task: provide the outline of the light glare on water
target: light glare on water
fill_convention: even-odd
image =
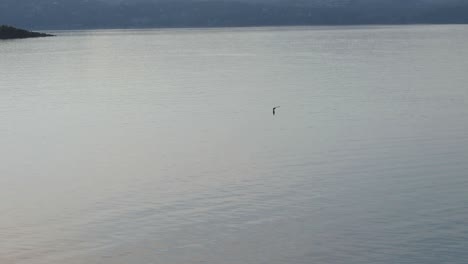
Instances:
[[[468,26],[401,26],[395,27],[370,27],[131,30],[57,32],[58,37],[0,42],[0,263],[162,263],[166,264],[185,263],[463,263],[468,259],[468,135],[468,45]],[[273,116],[271,107],[281,105]]]

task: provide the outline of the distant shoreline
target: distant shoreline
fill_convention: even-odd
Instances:
[[[448,26],[452,25],[454,26],[458,25],[461,26],[468,25],[468,23],[407,23],[405,24],[305,24],[277,25],[250,25],[228,26],[167,26],[129,27],[79,27],[65,28],[55,27],[39,28],[34,30],[47,31],[64,31],[107,30],[143,30],[162,29],[160,30],[169,29],[210,29],[249,28],[280,28],[303,27],[350,27],[348,28],[357,27],[381,27],[404,26]]]
[[[5,25],[1,25],[0,28],[0,40],[17,39],[35,38],[42,37],[50,37],[55,35],[31,31],[26,30],[17,28],[10,26]]]

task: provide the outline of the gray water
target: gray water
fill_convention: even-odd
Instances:
[[[117,264],[140,263],[183,264],[198,263],[221,264],[308,264],[313,263],[354,264],[397,263],[468,263],[468,26],[396,26],[392,27],[307,27],[285,28],[133,30],[57,32],[57,38],[0,41],[0,263],[5,264]],[[274,117],[271,111],[276,104],[281,106]]]

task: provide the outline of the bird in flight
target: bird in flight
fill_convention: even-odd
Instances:
[[[275,115],[275,110],[281,106],[276,106],[274,107],[273,108],[273,115]]]

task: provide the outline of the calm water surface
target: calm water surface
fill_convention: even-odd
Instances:
[[[58,38],[0,41],[0,264],[118,264],[139,263],[183,264],[198,263],[221,264],[298,264],[323,263],[346,264],[405,263],[467,263],[468,252],[468,26],[404,26],[400,27],[324,27],[229,29],[129,30],[57,32]],[[274,105],[281,105],[274,117],[270,111]]]

